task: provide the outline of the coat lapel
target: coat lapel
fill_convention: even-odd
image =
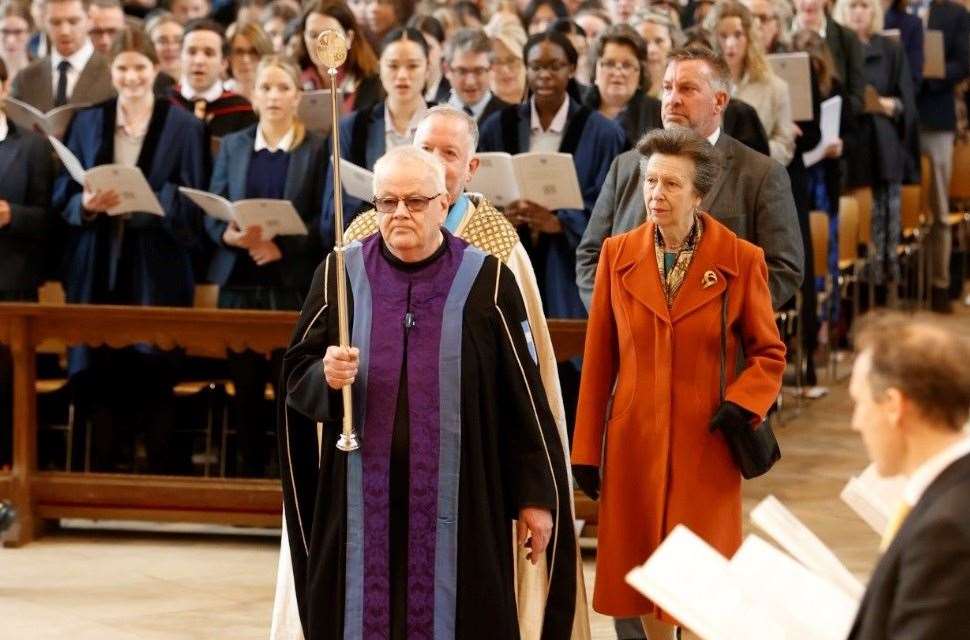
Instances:
[[[661,284],[656,262],[653,235],[655,226],[651,223],[647,223],[628,233],[622,246],[618,269],[623,288],[635,299],[664,321],[670,324],[670,316]]]
[[[299,200],[301,192],[304,188],[304,181],[309,172],[309,168],[310,144],[305,139],[298,147],[291,152],[284,189],[284,199],[288,200],[295,203]]]
[[[37,105],[43,111],[47,111],[53,108],[54,97],[53,92],[53,84],[52,59],[48,55],[47,64],[41,65],[41,72],[39,78],[40,85],[37,89],[38,100]]]
[[[528,99],[518,107],[519,116],[518,121],[518,147],[513,154],[529,152],[531,129],[531,101]]]
[[[6,176],[8,168],[14,160],[19,159],[22,154],[23,145],[21,143],[22,137],[20,132],[13,123],[8,120],[8,124],[9,128],[6,140],[1,143],[0,152],[0,176]],[[21,162],[26,162],[26,160],[21,160]]]
[[[675,323],[696,310],[721,297],[727,287],[727,278],[738,276],[736,237],[706,213],[701,215],[704,226],[702,237],[689,266],[687,273],[674,301],[671,311],[671,321]],[[709,271],[713,276],[713,284],[706,284],[711,281]]]
[[[706,211],[710,210],[712,204],[716,199],[719,192],[725,183],[728,174],[734,160],[734,155],[733,148],[727,136],[722,127],[715,149],[720,156],[721,166],[720,172],[715,183],[701,204],[701,208]]]
[[[248,172],[248,168],[255,143],[256,127],[251,128],[252,138],[248,135],[241,136],[233,141],[246,146],[237,150],[232,148],[229,157],[233,158],[232,162],[227,163],[229,168],[228,183],[231,189],[230,198],[233,202],[244,199],[246,195],[246,184]]]
[[[96,101],[103,86],[108,69],[106,62],[99,54],[94,53],[82,69],[79,75],[69,102],[75,104],[89,104]]]

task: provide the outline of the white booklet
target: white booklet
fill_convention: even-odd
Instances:
[[[820,121],[821,139],[818,145],[812,150],[803,153],[803,161],[806,167],[810,167],[822,160],[825,156],[825,148],[839,139],[841,118],[842,102],[842,96],[834,96],[820,103]]]
[[[32,105],[8,96],[4,101],[3,108],[6,114],[17,126],[30,131],[38,131],[46,135],[62,138],[76,111],[90,106],[86,104],[66,104],[44,113]]]
[[[625,578],[628,583],[677,619],[685,626],[705,640],[734,640],[752,638],[760,640],[780,640],[797,637],[786,632],[771,615],[764,603],[763,584],[747,584],[731,570],[729,562],[717,551],[683,525],[678,525],[663,542],[645,564],[630,571]]]
[[[481,165],[467,186],[467,191],[480,192],[496,207],[504,207],[516,200],[529,200],[550,210],[567,209],[581,209],[585,207],[573,160],[571,154],[539,152],[518,154],[514,156],[504,152],[486,152],[476,154]]]
[[[307,235],[308,231],[303,221],[290,201],[273,199],[245,199],[234,203],[218,195],[201,190],[184,187],[179,187],[179,191],[205,211],[208,215],[226,222],[234,221],[243,231],[252,226],[259,226],[262,231],[262,239],[268,240],[278,235]]]
[[[945,57],[943,33],[938,30],[927,29],[924,33],[924,54],[923,77],[930,79],[942,79],[946,77],[945,68]]]
[[[58,139],[49,135],[48,138],[64,166],[75,181],[93,191],[102,190],[114,190],[120,198],[120,204],[106,212],[110,215],[117,215],[135,212],[141,212],[164,216],[164,211],[155,193],[139,168],[117,164],[98,165],[86,171],[76,156]]]
[[[796,559],[816,574],[842,590],[847,596],[856,602],[860,602],[865,589],[864,585],[854,576],[828,547],[774,496],[768,496],[752,510],[750,517],[755,524],[767,533],[784,549]]]
[[[811,85],[810,64],[808,53],[804,52],[769,54],[767,58],[775,74],[787,83],[790,98],[792,117],[793,121],[805,121],[814,119],[814,114]]]
[[[906,480],[903,476],[884,478],[880,476],[873,465],[869,465],[859,476],[851,478],[840,494],[841,499],[879,535],[884,532],[902,496]]]
[[[758,592],[762,602],[771,611],[771,615],[785,628],[786,637],[794,639],[843,640],[847,637],[858,609],[857,601],[786,554],[756,535],[749,535],[730,562],[730,570],[745,585],[763,585]]]
[[[343,189],[350,195],[365,202],[370,202],[374,200],[373,183],[373,172],[365,168],[355,164],[341,157],[340,162],[340,176]]]
[[[332,107],[329,89],[306,91],[302,94],[297,111],[297,116],[305,126],[307,130],[319,133],[325,136],[330,134],[332,127]],[[338,88],[337,99],[342,101],[342,93]]]

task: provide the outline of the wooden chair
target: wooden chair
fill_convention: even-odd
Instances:
[[[859,204],[853,196],[841,196],[839,203],[838,234],[838,273],[832,276],[837,289],[833,293],[838,296],[842,304],[849,303],[852,312],[846,316],[854,319],[859,309],[860,262],[859,253]],[[832,348],[830,352],[829,364],[831,379],[837,379],[837,366],[836,349]]]
[[[926,259],[924,247],[925,229],[925,219],[923,205],[924,200],[922,187],[915,185],[903,185],[901,191],[901,216],[902,242],[896,250],[901,259],[907,290],[907,297],[915,307],[923,306],[925,293],[925,267]],[[910,291],[909,286],[913,279],[912,275],[914,267],[916,272],[915,283],[915,290]]]
[[[858,202],[858,243],[860,247],[860,255],[859,274],[871,273],[875,250],[872,238],[872,224],[873,196],[871,187],[861,187],[848,192]],[[868,290],[868,308],[872,309],[875,305],[875,292],[870,276]]]
[[[826,319],[828,329],[826,342],[827,356],[831,357],[831,348],[832,335],[830,313],[833,289],[832,280],[828,265],[829,233],[829,214],[823,211],[812,211],[809,218],[813,255],[813,264],[815,276],[823,280],[823,290],[816,295],[816,313]],[[815,354],[806,354],[805,358],[813,358]]]

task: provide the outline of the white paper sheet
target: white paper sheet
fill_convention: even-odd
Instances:
[[[860,601],[866,587],[852,574],[832,551],[791,512],[773,496],[768,496],[752,510],[750,517],[753,522],[772,537],[777,543],[797,560],[819,576],[835,585],[856,602]]]
[[[232,203],[219,195],[195,189],[180,186],[179,191],[195,203],[209,215],[225,222],[234,221],[243,230],[253,226],[259,226],[262,231],[262,238],[267,240],[279,235],[307,235],[308,231],[304,223],[290,201],[277,199],[247,199]]]
[[[749,535],[730,562],[730,570],[745,585],[764,585],[758,592],[771,615],[785,628],[787,638],[803,640],[844,640],[848,634],[858,608],[858,602],[838,588],[756,535]]]
[[[329,88],[320,90],[304,91],[298,106],[297,115],[309,131],[313,131],[325,136],[330,134],[332,127],[332,118],[331,114],[332,108]],[[343,100],[342,92],[338,89],[337,101]]]
[[[785,81],[788,87],[791,105],[792,117],[793,121],[806,121],[814,119],[814,111],[812,97],[809,55],[805,52],[771,54],[766,56],[775,74]]]
[[[902,476],[887,478],[880,477],[873,464],[869,465],[859,476],[851,478],[840,495],[841,499],[879,535],[884,532],[903,493],[906,479]]]
[[[928,29],[924,31],[924,59],[923,74],[924,78],[933,79],[941,79],[945,78],[945,61],[943,31]]]
[[[341,158],[340,161],[340,175],[343,188],[348,194],[356,198],[365,202],[370,202],[374,200],[373,183],[373,172]]]
[[[86,104],[68,104],[57,107],[45,113],[29,104],[11,97],[6,97],[3,107],[7,116],[18,126],[27,130],[38,131],[46,135],[62,138],[75,112],[87,106]]]
[[[840,132],[842,101],[842,96],[834,96],[820,103],[820,119],[821,139],[818,145],[810,151],[803,153],[803,162],[807,168],[823,160],[826,147],[838,140]]]

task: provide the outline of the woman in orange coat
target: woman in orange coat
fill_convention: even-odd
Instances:
[[[762,250],[741,239],[709,215],[698,211],[698,206],[717,178],[719,167],[712,145],[687,129],[651,131],[637,146],[644,157],[646,223],[630,232],[607,239],[601,253],[590,312],[572,455],[575,478],[584,491],[596,500],[602,475],[597,569],[593,606],[597,611],[616,617],[640,617],[651,640],[674,638],[676,622],[624,582],[625,573],[646,560],[678,523],[686,526],[726,556],[732,556],[741,543],[741,474],[733,461],[722,432],[753,427],[767,412],[779,392],[785,363],[785,349],[775,325]],[[723,400],[720,396],[722,308],[726,303],[727,383]],[[735,367],[735,356],[743,348],[744,368]]]

